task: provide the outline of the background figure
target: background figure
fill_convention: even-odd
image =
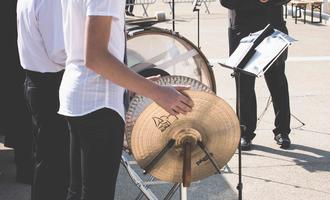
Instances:
[[[283,16],[283,9],[282,4],[287,1],[280,0],[276,1],[260,0],[221,0],[221,4],[230,10],[229,44],[230,48],[230,54],[232,54],[239,44],[240,40],[251,33],[263,29],[267,24],[271,24],[275,28],[287,34],[288,32]],[[290,112],[288,86],[285,74],[285,61],[287,57],[287,49],[275,62],[264,75],[267,85],[272,97],[274,111],[275,113],[275,128],[273,131],[275,140],[282,148],[286,149],[290,147],[291,142],[289,138],[290,128]],[[243,74],[240,75],[241,86],[240,91],[241,103],[240,108],[241,110],[240,123],[248,128],[242,133],[241,144],[242,150],[251,150],[251,142],[255,135],[254,130],[255,132],[257,121],[257,110],[255,88],[255,77]]]
[[[125,9],[126,11],[126,15],[130,16],[134,16],[133,12],[135,0],[126,0],[126,5]]]
[[[0,35],[2,53],[1,56],[2,65],[1,69],[0,88],[1,93],[0,104],[0,134],[5,135],[5,146],[13,148],[15,153],[16,175],[16,181],[22,183],[31,184],[32,180],[32,143],[31,116],[27,108],[24,98],[24,94],[23,85],[25,77],[25,74],[23,70],[20,66],[17,47],[17,37],[16,14],[16,8],[17,0],[3,0],[2,3],[3,8],[1,14],[2,23],[7,25],[1,30]]]
[[[24,69],[26,76],[24,85],[25,87],[25,98],[32,116],[34,141],[34,174],[32,188],[32,200],[65,200],[69,183],[69,135],[67,125],[65,119],[57,113],[59,106],[59,87],[63,74],[66,56],[64,48],[62,20],[61,5],[60,1],[48,0],[19,0],[17,3],[17,15],[18,37],[17,42],[21,65]]]

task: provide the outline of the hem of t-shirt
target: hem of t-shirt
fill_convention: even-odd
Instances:
[[[87,14],[87,16],[106,16],[113,17],[119,19],[120,19],[120,15],[119,13],[107,12],[96,12],[88,11]]]
[[[57,73],[65,70],[65,67],[61,66],[53,67],[53,69],[43,69],[39,67],[27,67],[23,64],[21,64],[21,67],[25,70],[41,73]]]
[[[119,114],[125,123],[125,114],[123,114],[119,111],[120,110],[111,106],[98,106],[100,107],[96,107],[92,109],[88,110],[84,112],[78,113],[73,113],[62,111],[61,108],[58,112],[58,114],[68,117],[80,117],[88,114],[101,109],[104,108],[108,108],[113,110]]]

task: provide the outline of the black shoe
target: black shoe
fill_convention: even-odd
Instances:
[[[289,137],[288,134],[279,134],[275,136],[274,139],[277,143],[278,144],[280,145],[280,148],[286,149],[290,148],[291,142]]]
[[[241,146],[241,150],[243,151],[247,151],[251,150],[251,147],[252,143],[250,139],[242,138],[241,138],[240,142]]]
[[[126,11],[126,15],[129,16],[135,16],[132,12]]]

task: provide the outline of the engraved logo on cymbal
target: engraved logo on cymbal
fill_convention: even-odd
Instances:
[[[178,117],[173,115],[167,115],[169,116],[153,117],[152,118],[156,127],[162,132],[163,132],[172,125],[172,123],[178,119]]]

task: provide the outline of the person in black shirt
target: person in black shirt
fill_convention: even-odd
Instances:
[[[288,2],[288,0],[221,0],[221,4],[230,10],[230,25],[228,33],[229,37],[229,53],[232,54],[238,46],[241,39],[247,36],[251,33],[258,31],[264,28],[267,24],[271,24],[274,28],[288,34],[288,31],[283,16],[283,9],[282,5]],[[287,49],[274,63],[265,74],[265,79],[272,98],[275,115],[275,128],[273,131],[275,141],[284,149],[289,149],[291,142],[289,137],[290,129],[290,111],[288,85],[285,73],[285,61],[287,57]],[[241,85],[240,92],[241,101],[240,108],[241,114],[240,119],[240,123],[246,126],[246,130],[242,131],[241,144],[242,150],[250,150],[251,148],[252,141],[255,136],[254,132],[256,128],[257,118],[256,96],[254,87],[256,78],[242,73],[240,76]]]

